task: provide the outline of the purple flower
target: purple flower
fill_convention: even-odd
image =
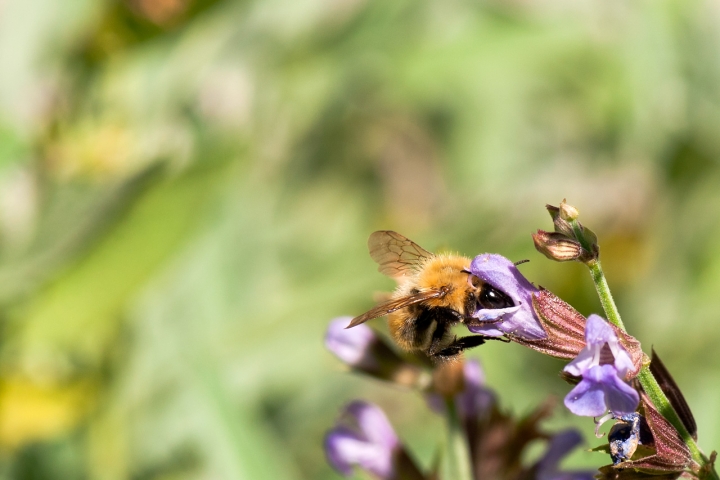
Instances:
[[[362,324],[350,329],[345,329],[353,317],[346,316],[334,319],[329,325],[325,338],[325,345],[335,356],[355,370],[365,373],[377,378],[406,386],[416,386],[428,381],[421,368],[404,360],[378,335],[367,325]]]
[[[399,448],[399,440],[387,418],[380,408],[372,404],[360,401],[356,401],[346,406],[342,416],[337,426],[327,434],[325,441],[325,450],[329,463],[339,472],[347,476],[352,475],[352,466],[356,465],[383,479],[393,478],[394,472],[393,458],[395,450]]]
[[[405,479],[412,480],[421,480],[423,476],[412,460],[404,450],[392,426],[381,409],[367,402],[355,401],[346,406],[338,423],[325,437],[325,450],[328,461],[332,467],[345,476],[352,476],[353,466],[357,466],[383,480]]]
[[[539,340],[547,337],[533,308],[532,295],[540,291],[522,275],[511,261],[497,254],[483,254],[474,258],[470,267],[470,272],[492,287],[508,296],[514,304],[512,307],[493,309],[481,308],[473,316],[478,320],[467,327],[472,332],[492,336],[510,335],[528,340]]]
[[[362,324],[350,330],[345,329],[353,317],[345,316],[336,318],[330,322],[325,338],[325,346],[329,350],[341,360],[348,365],[357,367],[361,366],[373,368],[377,366],[377,361],[371,354],[371,347],[377,340],[376,334],[369,326]]]
[[[598,315],[592,314],[587,319],[585,330],[586,347],[563,369],[568,373],[575,376],[583,376],[583,373],[593,366],[611,363],[620,375],[624,378],[627,373],[633,369],[633,363],[629,354],[623,346],[619,343],[617,335],[608,322]]]
[[[477,360],[469,360],[465,362],[463,369],[464,381],[464,388],[462,392],[456,396],[455,401],[460,417],[466,419],[474,417],[479,417],[490,409],[495,401],[495,394],[485,386],[485,376],[480,364]]]
[[[597,315],[591,315],[587,320],[585,331],[586,346],[573,361],[564,368],[565,372],[582,379],[565,398],[565,405],[574,414],[582,416],[601,416],[609,410],[617,416],[634,412],[637,408],[639,401],[639,394],[623,380],[633,368],[633,363],[629,354],[619,342],[616,333],[606,321]]]
[[[537,470],[536,476],[537,480],[593,480],[595,471],[573,471],[563,472],[558,470],[559,463],[563,458],[579,445],[583,443],[582,437],[578,431],[573,429],[568,429],[554,435],[550,440],[549,445],[544,455],[536,464]]]

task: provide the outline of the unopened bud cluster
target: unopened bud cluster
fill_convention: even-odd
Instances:
[[[562,201],[559,207],[545,205],[553,220],[554,232],[549,232],[539,229],[536,234],[532,235],[536,249],[549,259],[562,262],[567,261],[579,261],[583,263],[589,263],[595,261],[599,256],[599,248],[597,244],[597,236],[589,229],[585,227],[577,221],[579,213],[576,208]]]

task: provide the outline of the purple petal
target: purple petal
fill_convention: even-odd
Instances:
[[[328,461],[335,469],[344,475],[348,476],[352,474],[352,466],[357,466],[372,473],[382,479],[389,479],[394,477],[394,457],[401,447],[398,438],[384,413],[376,406],[366,402],[356,401],[346,406],[338,425],[327,433],[325,440],[325,450]]]
[[[586,345],[576,358],[565,366],[564,371],[578,377],[583,377],[592,367],[600,364],[600,356],[602,348],[609,340],[616,339],[614,332],[607,322],[598,315],[592,314],[587,319],[585,326],[585,333]]]
[[[568,429],[556,434],[550,439],[550,443],[546,452],[537,464],[537,480],[593,480],[595,471],[573,471],[563,472],[558,470],[561,460],[574,449],[584,442],[580,433],[574,429]]]
[[[325,339],[325,347],[344,362],[352,366],[355,366],[368,361],[368,351],[370,346],[376,339],[376,335],[371,328],[366,325],[362,324],[350,329],[345,329],[353,318],[348,316],[333,319],[328,327]]]
[[[366,402],[356,401],[348,405],[345,410],[345,414],[354,418],[361,433],[368,442],[382,446],[389,450],[394,448],[399,445],[399,440],[392,426],[383,411],[375,405]]]
[[[599,361],[600,349],[594,347],[590,348],[586,347],[578,355],[578,356],[565,366],[563,370],[570,374],[581,378],[592,366],[599,365]]]
[[[495,397],[492,391],[485,387],[485,377],[479,362],[476,360],[468,360],[464,366],[464,390],[456,398],[456,404],[458,408],[458,413],[462,418],[479,417],[487,411],[495,401]]]
[[[475,359],[467,360],[463,366],[463,370],[465,386],[465,391],[476,391],[479,389],[484,387],[485,383],[485,376],[479,361]]]
[[[619,376],[624,378],[627,372],[634,368],[631,357],[624,347],[619,343],[618,338],[615,332],[608,322],[598,315],[593,314],[588,317],[585,327],[585,331],[586,347],[579,353],[577,357],[564,368],[564,371],[576,376],[582,376],[593,367],[601,364],[601,353],[603,348],[607,343],[613,356],[613,365],[618,372]]]
[[[468,330],[473,333],[481,334],[485,336],[494,337],[499,337],[505,335],[505,331],[499,330],[496,323],[489,323],[485,325],[468,325]]]
[[[488,321],[488,322],[496,320],[506,315],[510,316],[509,315],[517,312],[522,307],[518,306],[496,309],[481,309],[474,313],[472,316],[482,321]]]
[[[538,463],[538,469],[541,471],[555,471],[563,457],[564,457],[583,442],[583,437],[576,429],[568,429],[555,434],[550,440],[549,445],[545,453]]]
[[[624,346],[620,343],[617,336],[613,330],[612,336],[607,342],[614,359],[614,365],[619,373],[619,376],[624,378],[627,373],[628,372],[634,369],[634,365],[631,356]]]
[[[634,368],[632,360],[625,348],[621,345],[615,332],[608,322],[598,315],[593,314],[588,317],[586,325],[585,335],[588,348],[591,348],[591,345],[597,349],[597,360],[599,365],[600,353],[600,349],[607,343],[614,358],[614,367],[618,372],[620,377],[624,377],[627,372]]]
[[[393,452],[381,446],[364,441],[359,435],[346,427],[338,426],[327,434],[325,441],[325,451],[329,464],[343,475],[348,476],[352,475],[352,466],[356,465],[384,479],[393,478]]]
[[[367,443],[358,438],[356,433],[345,427],[339,426],[329,431],[325,438],[324,444],[326,456],[328,461],[333,468],[345,476],[350,476],[352,473],[352,465],[356,464],[358,458],[363,456],[362,451]]]
[[[615,360],[614,365],[620,377],[625,378],[626,374],[634,368],[634,365],[631,358],[629,354],[619,342],[614,343],[616,344],[609,344]]]
[[[603,415],[607,410],[605,403],[605,395],[601,386],[590,380],[584,379],[572,389],[564,399],[564,404],[573,414],[581,416],[589,416],[593,417]]]
[[[511,261],[497,254],[482,254],[474,258],[470,267],[471,273],[490,285],[506,294],[513,300],[516,310],[506,309],[498,309],[506,311],[496,313],[494,318],[488,310],[479,310],[477,318],[485,319],[495,319],[502,314],[502,321],[490,324],[487,328],[483,327],[469,327],[470,331],[488,335],[487,331],[499,331],[506,334],[512,334],[530,340],[546,338],[546,334],[542,328],[535,314],[532,304],[532,294],[540,291],[526,279],[522,275]]]
[[[617,342],[617,336],[607,321],[598,315],[592,313],[587,319],[585,330],[585,334],[586,344],[601,347],[606,343],[613,341]]]
[[[616,369],[611,365],[603,365],[601,366],[594,366],[584,373],[583,380],[565,397],[565,405],[572,413],[582,416],[601,416],[608,410],[619,415],[634,412],[637,408],[639,401],[639,396],[637,392],[620,378]]]
[[[620,378],[616,370],[609,365],[605,365],[600,367],[606,374],[603,382],[605,385],[605,391],[607,407],[614,415],[618,416],[632,413],[637,410],[639,402],[639,396],[638,392]]]

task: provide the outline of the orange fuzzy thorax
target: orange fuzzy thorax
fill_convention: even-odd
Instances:
[[[449,306],[461,308],[465,298],[465,286],[467,285],[468,273],[462,271],[469,268],[471,260],[463,256],[444,254],[440,254],[426,260],[419,266],[415,277],[411,283],[421,291],[446,286],[453,288],[444,298],[433,299],[426,302],[427,306]]]
[[[468,286],[468,272],[462,272],[470,267],[471,259],[459,255],[439,254],[427,259],[422,263],[418,265],[414,274],[408,278],[403,279],[393,295],[394,299],[411,295],[415,293],[438,289],[442,287],[449,287],[448,293],[442,297],[427,300],[420,305],[413,306],[399,310],[390,314],[388,320],[391,333],[397,344],[402,348],[408,350],[419,348],[419,341],[424,347],[429,342],[429,338],[414,338],[413,324],[419,308],[447,307],[459,312],[463,312]]]

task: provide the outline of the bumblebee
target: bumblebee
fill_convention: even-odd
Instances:
[[[472,259],[463,256],[448,254],[433,254],[405,237],[393,231],[376,231],[368,239],[369,256],[379,265],[378,271],[398,281],[398,286],[389,300],[353,319],[347,328],[351,328],[372,319],[387,315],[390,333],[393,339],[402,349],[410,351],[421,351],[436,361],[450,360],[459,356],[464,350],[481,345],[489,339],[507,341],[503,338],[475,335],[458,338],[451,331],[452,326],[461,323],[468,325],[479,322],[472,316],[478,309],[496,309],[514,306],[513,299],[470,273],[469,268]]]

